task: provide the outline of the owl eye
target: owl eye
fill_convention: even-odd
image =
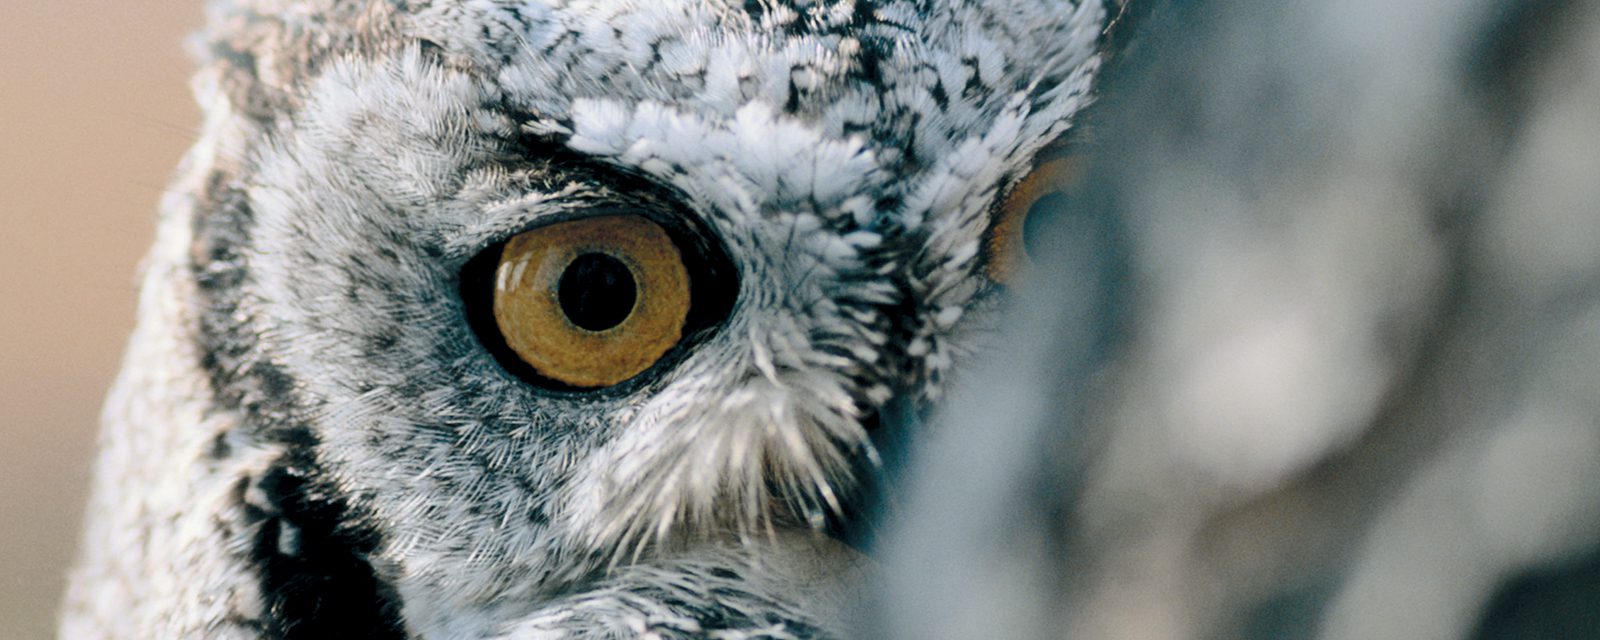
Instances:
[[[638,216],[616,215],[568,221],[531,230],[513,237],[503,248],[494,274],[493,313],[497,328],[510,350],[544,377],[573,387],[594,388],[614,385],[645,371],[680,340],[690,304],[689,276],[678,249],[661,226]]]
[[[731,288],[725,275],[732,270],[709,243],[697,243],[642,216],[621,214],[568,220],[525,231],[474,259],[463,271],[463,293],[478,337],[507,369],[540,386],[557,390],[580,390],[610,387],[639,376],[699,329],[724,316],[731,305]]]
[[[991,280],[1003,284],[1011,283],[1021,271],[1027,268],[1030,262],[1027,240],[1038,236],[1032,232],[1036,223],[1065,203],[1067,199],[1064,190],[1079,172],[1078,157],[1065,156],[1043,161],[1016,185],[1002,202],[988,235],[987,248],[987,274]]]

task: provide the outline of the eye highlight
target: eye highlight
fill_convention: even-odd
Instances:
[[[543,377],[563,385],[580,388],[606,387],[625,381],[645,371],[682,340],[691,305],[690,273],[678,248],[664,228],[638,215],[611,215],[562,222],[524,232],[510,239],[501,250],[494,273],[493,318],[508,350]]]
[[[1060,156],[1042,162],[1016,185],[1004,200],[997,213],[987,239],[987,274],[991,280],[1003,284],[1012,283],[1019,273],[1027,268],[1031,261],[1026,242],[1033,223],[1043,217],[1034,213],[1049,213],[1067,200],[1064,190],[1080,172],[1078,158],[1074,156]]]

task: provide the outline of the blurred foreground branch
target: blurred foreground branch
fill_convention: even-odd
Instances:
[[[914,453],[905,507],[884,546],[891,564],[873,633],[908,638],[1181,638],[1204,637],[1445,638],[1600,637],[1600,7],[1596,2],[1217,0],[1147,8],[1104,89],[1094,127],[1093,168],[1056,219],[1001,350],[955,394],[941,415],[941,436]]]

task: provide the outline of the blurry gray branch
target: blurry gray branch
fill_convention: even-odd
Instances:
[[[1216,0],[1135,9],[1137,25],[1117,27],[1119,53],[1088,131],[1092,170],[1057,217],[1014,310],[1010,334],[943,408],[938,437],[914,452],[903,508],[883,546],[891,561],[873,633],[908,638],[1097,638],[1312,637],[1333,638],[1600,637],[1600,131],[1600,2]]]

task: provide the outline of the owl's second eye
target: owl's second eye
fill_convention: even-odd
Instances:
[[[645,371],[680,340],[690,304],[689,275],[679,251],[665,231],[655,223],[637,216],[617,215],[567,221],[527,231],[510,239],[501,251],[494,276],[493,313],[497,328],[510,350],[545,378],[577,388],[608,387]]]
[[[1053,213],[1068,199],[1063,191],[1080,171],[1077,159],[1069,155],[1045,160],[1018,183],[1001,203],[988,235],[987,250],[988,255],[987,272],[991,280],[1001,283],[1009,283],[1030,263],[1029,240],[1037,236],[1032,229],[1045,215],[1034,215],[1039,212]]]

